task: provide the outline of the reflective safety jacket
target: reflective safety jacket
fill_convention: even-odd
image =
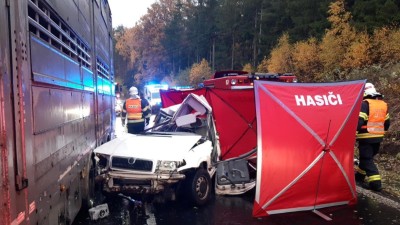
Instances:
[[[126,104],[127,119],[130,120],[142,120],[142,108],[141,99],[137,98],[139,99],[127,99],[125,104]]]
[[[357,139],[379,138],[383,138],[385,132],[388,128],[388,124],[384,122],[389,121],[388,107],[386,103],[382,100],[374,99],[365,99],[362,106],[368,105],[368,107],[363,107],[359,115],[359,119],[362,123],[361,127],[358,127]]]

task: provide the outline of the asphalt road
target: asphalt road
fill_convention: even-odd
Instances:
[[[252,218],[254,191],[241,196],[215,196],[209,204],[203,207],[199,208],[191,206],[183,201],[168,202],[161,204],[153,205],[149,203],[143,203],[143,208],[146,216],[139,218],[136,212],[140,212],[135,204],[119,196],[112,196],[103,203],[107,203],[110,211],[110,215],[102,219],[96,221],[92,221],[87,212],[81,211],[78,217],[72,225],[125,225],[132,224],[165,225],[255,225],[261,224],[278,225],[389,225],[396,225],[400,224],[400,207],[398,203],[369,191],[358,189],[358,203],[353,206],[343,206],[320,209],[319,211],[332,218],[332,221],[327,221],[310,211],[272,215],[268,217],[260,218]]]

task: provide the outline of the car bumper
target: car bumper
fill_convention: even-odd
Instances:
[[[161,192],[165,190],[167,186],[173,185],[181,180],[185,179],[185,175],[178,173],[171,173],[141,174],[137,174],[121,172],[117,172],[113,171],[99,176],[96,180],[103,180],[103,191],[110,192],[122,192],[142,194],[156,194]]]

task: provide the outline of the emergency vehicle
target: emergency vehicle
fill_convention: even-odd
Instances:
[[[283,82],[297,82],[297,78],[291,73],[249,73],[245,71],[218,71],[214,73],[211,79],[205,80],[203,83],[204,87],[224,89],[244,89],[253,88],[254,84],[254,80],[263,80]]]
[[[107,0],[79,1],[39,0],[0,0],[0,165],[0,193],[0,224],[7,225],[38,224],[42,225],[71,224],[83,205],[89,206],[93,199],[91,176],[91,154],[94,148],[112,139],[114,135],[114,94],[113,55],[111,13]]]
[[[159,112],[158,111],[159,108],[160,110],[161,105],[160,90],[166,90],[168,89],[168,85],[164,84],[150,84],[144,86],[144,98],[147,99],[151,107],[153,113]]]

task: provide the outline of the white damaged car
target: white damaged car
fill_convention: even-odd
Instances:
[[[165,109],[157,116],[154,127],[150,130],[138,135],[128,134],[116,138],[100,146],[94,150],[94,162],[95,181],[99,182],[103,192],[111,193],[115,192],[119,193],[144,194],[157,195],[166,198],[174,199],[177,193],[183,194],[196,205],[203,205],[208,202],[212,192],[212,184],[211,180],[216,170],[215,165],[220,154],[218,139],[212,114],[212,109],[204,97],[190,94],[181,104]]]

